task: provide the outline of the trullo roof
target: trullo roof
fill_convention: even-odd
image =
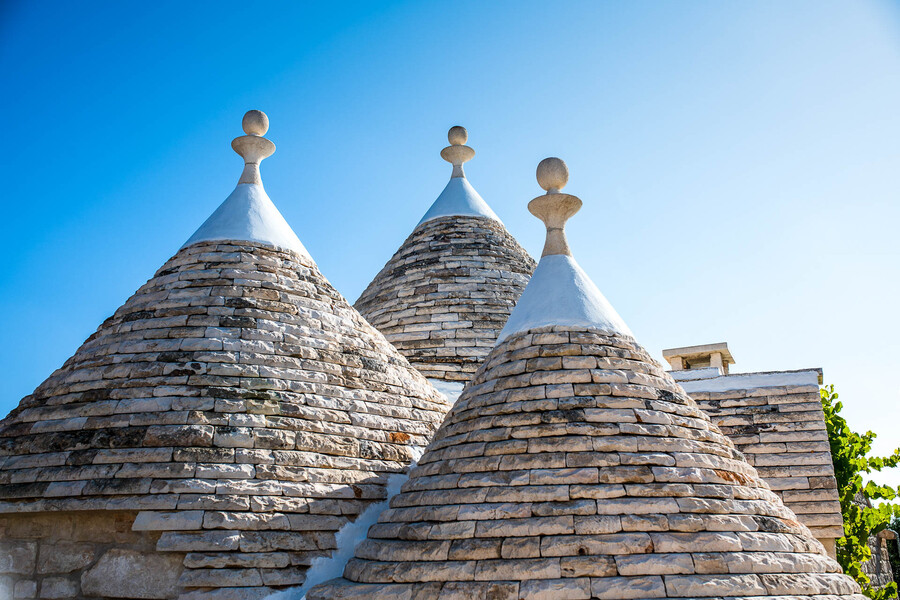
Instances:
[[[448,136],[451,144],[440,155],[454,166],[450,182],[410,235],[357,300],[355,307],[399,349],[402,354],[440,389],[455,398],[490,350],[535,267],[535,262],[508,232],[497,216],[466,179],[462,164],[474,157],[474,150],[465,145],[467,134],[463,127],[451,128]]]
[[[261,112],[252,110],[244,120],[245,134],[232,144],[246,161],[238,187],[188,242],[57,370],[0,423],[0,511],[136,510],[135,529],[164,530],[159,550],[239,550],[255,552],[310,550],[322,554],[334,547],[334,533],[368,503],[383,497],[386,475],[403,469],[429,440],[449,407],[446,400],[330,285],[266,194],[259,175],[259,162],[274,152],[274,144],[263,137],[269,123]],[[183,587],[218,585],[209,570],[185,571]],[[285,565],[269,579],[284,584],[300,583],[305,567]],[[199,566],[234,563],[225,557]]]
[[[313,589],[306,600],[384,598],[415,600],[490,598],[496,600],[714,598],[863,598],[856,583],[847,577],[710,420],[625,329],[621,319],[592,286],[577,303],[568,296],[579,291],[543,269],[546,261],[571,260],[562,225],[582,204],[576,197],[558,192],[568,177],[562,160],[550,159],[539,167],[539,181],[549,193],[532,201],[528,208],[549,226],[542,261],[509,322],[521,324],[507,331],[452,409],[406,484],[374,525],[340,578]],[[534,288],[555,300],[535,304]],[[572,322],[571,306],[589,307]],[[535,320],[517,318],[521,310]]]

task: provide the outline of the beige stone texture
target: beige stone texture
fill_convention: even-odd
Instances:
[[[159,532],[137,532],[130,529],[137,513],[127,511],[80,511],[0,514],[0,539],[4,540],[0,555],[13,557],[15,562],[0,563],[0,573],[14,581],[16,598],[112,598],[163,599],[177,597],[176,583],[183,569],[183,555],[176,553],[157,553],[156,548]]]
[[[446,418],[410,477],[345,569],[343,577],[308,591],[307,600],[346,598],[442,598],[443,588],[481,580],[509,584],[502,592],[517,598],[784,598],[863,598],[857,585],[841,573],[838,565],[724,434],[670,376],[629,337],[598,330],[573,327],[548,327],[510,336],[493,350]],[[453,523],[458,536],[449,546],[442,536]],[[499,558],[496,546],[482,541],[501,541]],[[525,439],[525,447],[505,443]]]
[[[833,553],[834,541],[843,535],[842,519],[832,459],[817,385],[773,385],[719,392],[694,391],[691,396],[722,432],[730,438],[738,449],[801,522]]]
[[[113,548],[104,552],[96,564],[81,575],[81,590],[83,595],[110,598],[166,599],[176,595],[178,579],[182,571],[182,556]]]
[[[403,470],[428,442],[450,405],[377,330],[367,323],[332,287],[309,258],[287,250],[250,242],[199,242],[179,251],[79,348],[77,352],[0,423],[0,520],[8,528],[0,538],[8,549],[0,558],[0,575],[25,592],[33,581],[37,596],[59,598],[81,595],[136,598],[173,598],[179,595],[246,598],[302,583],[309,563],[335,549],[335,533],[372,503],[384,499],[386,477]],[[103,544],[74,531],[106,518],[115,527]],[[145,573],[158,573],[153,587]]]
[[[417,227],[353,305],[374,326],[427,378],[466,383],[490,351],[536,266],[535,262],[498,221],[487,217],[449,216],[429,220]]]

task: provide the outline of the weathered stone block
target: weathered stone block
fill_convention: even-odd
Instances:
[[[144,446],[189,447],[207,447],[212,445],[214,431],[214,427],[210,425],[160,425],[148,427],[143,442]]]
[[[611,577],[617,575],[617,569],[616,564],[612,557],[604,556],[575,556],[573,557],[560,557],[560,563],[561,573],[563,577]]]
[[[196,510],[192,511],[175,511],[171,512],[149,511],[141,511],[137,516],[132,526],[132,530],[137,531],[160,531],[197,530],[202,528],[203,518],[203,511]]]
[[[690,554],[673,554],[652,554],[621,556],[615,557],[618,573],[624,576],[690,574],[694,573],[693,561]]]
[[[271,531],[245,531],[240,534],[239,539],[240,550],[245,553],[272,552],[277,550],[298,551],[309,551],[317,549],[321,546],[317,543],[317,538],[311,534]]]
[[[590,579],[585,577],[576,579],[550,579],[523,581],[519,586],[519,597],[528,600],[556,600],[563,598],[570,600],[587,600],[591,599]]]
[[[290,567],[286,568],[261,568],[260,573],[264,585],[271,586],[294,586],[302,584],[306,578],[306,568],[298,567]]]
[[[39,598],[44,599],[59,599],[74,598],[79,595],[79,588],[77,580],[64,577],[57,577],[44,577],[41,581],[39,593]]]
[[[219,569],[223,568],[242,567],[284,568],[291,564],[291,556],[285,552],[267,552],[249,553],[233,552],[205,553],[193,552],[185,555],[184,565],[189,568],[212,568]]]
[[[37,568],[37,573],[48,574],[65,574],[81,569],[91,564],[95,560],[94,544],[76,543],[64,541],[58,541],[50,542],[46,541],[41,544]]]
[[[31,599],[36,597],[37,593],[37,582],[30,580],[21,580],[15,583],[15,584],[13,597],[17,600],[22,599]],[[0,586],[0,593],[2,593],[3,588],[1,583]]]
[[[519,600],[520,596],[518,592],[519,584],[510,582],[448,582],[442,586],[437,600]],[[377,596],[382,599],[394,596]]]
[[[720,575],[676,575],[670,576],[665,579],[667,593],[673,597],[745,596],[763,596],[768,594],[766,587],[761,583],[758,576],[753,574],[735,575],[724,574]],[[809,593],[814,588],[804,588],[803,593]]]
[[[646,576],[644,577],[613,577],[595,578],[591,580],[591,589],[593,596],[601,600],[637,600],[649,598],[666,598],[666,590],[662,576]]]
[[[223,587],[214,589],[204,589],[192,590],[180,595],[178,600],[262,600],[276,592],[276,589],[268,587]]]
[[[216,511],[207,511],[203,519],[203,527],[207,529],[266,530],[289,530],[291,526],[286,515],[277,513],[220,512]]]
[[[560,577],[560,567],[558,558],[541,558],[537,559],[523,559],[480,561],[476,565],[474,577],[476,581],[492,581],[538,579],[556,579]]]
[[[183,569],[181,556],[176,554],[143,553],[131,550],[117,549],[109,549],[91,569],[83,573],[81,579],[81,588],[84,595],[109,598],[158,599],[172,598],[175,594],[179,577]]]
[[[261,576],[258,569],[252,568],[233,568],[229,569],[188,569],[183,572],[178,582],[182,587],[253,587],[263,585]]]
[[[225,551],[238,549],[242,535],[238,532],[224,531],[206,531],[196,533],[164,532],[157,543],[157,550],[173,552],[204,551]]]
[[[38,546],[36,542],[20,541],[12,541],[0,544],[0,574],[29,574],[34,572],[37,555],[37,550]]]

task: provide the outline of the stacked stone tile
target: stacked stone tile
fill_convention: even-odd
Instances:
[[[475,154],[465,143],[466,136],[464,128],[456,127],[450,130],[450,145],[441,154],[454,165],[453,177],[447,187],[412,233],[358,299],[354,306],[398,348],[405,357],[440,389],[455,398],[491,349],[535,266],[535,262],[508,232],[502,223],[466,180],[461,165]]]
[[[782,500],[827,548],[833,556],[835,541],[843,535],[842,519],[833,464],[818,387],[820,371],[814,369],[788,372],[735,374],[681,381],[681,385],[745,456]],[[675,371],[675,378],[692,371]]]
[[[549,226],[544,255],[493,351],[452,409],[399,495],[395,496],[345,569],[344,577],[311,589],[307,600],[382,598],[410,600],[648,598],[863,598],[857,585],[842,573],[823,548],[679,385],[636,343],[624,323],[570,256],[561,225],[580,207],[580,199],[559,192],[568,176],[562,161],[553,159],[539,167],[539,180],[548,193],[528,205]]]
[[[329,284],[263,191],[257,163],[275,149],[264,137],[267,121],[258,111],[245,118],[246,137],[235,139],[234,148],[246,158],[245,171],[236,190],[187,244],[97,330],[68,361],[0,423],[0,583],[16,598],[259,598],[278,588],[301,583],[310,561],[335,549],[335,533],[372,502],[384,498],[386,476],[404,469],[430,438],[449,407],[446,400]]]

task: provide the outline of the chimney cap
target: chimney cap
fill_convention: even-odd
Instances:
[[[698,359],[707,359],[716,353],[721,354],[723,365],[734,364],[735,360],[728,348],[727,342],[721,342],[719,343],[707,344],[665,349],[662,351],[663,357],[671,362],[670,359],[681,358],[689,364],[692,362],[709,362],[707,361],[698,361]]]

